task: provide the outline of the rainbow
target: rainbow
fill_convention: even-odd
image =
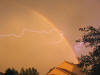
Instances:
[[[61,37],[59,38],[62,38],[55,43],[55,44],[61,42],[63,39],[65,44],[65,45],[69,47],[70,47],[70,48],[73,52],[76,59],[76,63],[78,63],[77,56],[73,48],[71,47],[69,42],[64,36],[61,32],[56,26],[55,24],[48,19],[42,14],[37,11],[36,11],[32,9],[29,10],[33,10],[31,12],[39,16],[40,18],[41,16],[41,19],[48,23],[53,29],[54,27],[54,32],[55,30],[58,35],[59,33]],[[24,30],[18,35],[14,33],[6,34],[0,34],[0,38],[3,37],[14,37],[18,38],[22,37],[25,33],[25,32],[29,32],[42,33],[47,34],[53,31],[52,29],[48,31],[44,31],[34,30],[24,28]],[[28,9],[29,9],[29,8],[28,7]]]
[[[55,24],[48,19],[42,14],[37,11],[33,10],[31,11],[33,12],[41,17],[42,17],[43,21],[44,20],[54,28],[55,28],[55,31],[59,34],[61,34],[61,31],[57,28]],[[77,56],[73,48],[71,47],[69,42],[66,38],[66,36],[65,38],[63,34],[63,38],[65,41],[66,45],[70,47],[71,49],[72,50],[73,50],[75,58],[76,58],[76,64],[78,64],[79,63],[77,57]]]

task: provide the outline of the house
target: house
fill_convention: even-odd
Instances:
[[[70,62],[64,61],[63,63],[55,67],[49,71],[47,75],[83,75],[83,72],[82,74],[80,67],[79,69],[78,64],[68,63]]]

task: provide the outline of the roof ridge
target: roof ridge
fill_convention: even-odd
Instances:
[[[68,73],[72,75],[77,75],[74,73],[69,71],[69,70],[58,67],[55,68],[65,73]]]
[[[73,65],[74,65],[76,64],[66,61],[63,62]]]

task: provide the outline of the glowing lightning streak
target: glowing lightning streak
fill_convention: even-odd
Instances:
[[[51,32],[53,32],[53,30],[46,31],[44,30],[41,31],[29,29],[25,29],[18,35],[13,33],[9,34],[0,34],[0,38],[9,37],[14,37],[18,38],[22,37],[25,33],[26,32],[31,32],[43,34],[47,34]]]
[[[56,41],[53,43],[51,44],[56,44],[61,43],[64,39],[63,35],[64,37],[64,33],[62,33],[64,32],[60,33],[60,39]]]
[[[46,35],[53,32],[55,30],[48,30],[50,31],[43,30],[39,31],[39,30],[26,29],[25,29],[18,35],[14,33],[6,34],[0,34],[0,38],[11,37],[21,38],[25,33],[26,32],[30,32],[42,34],[46,34]],[[56,44],[62,42],[63,38],[62,36],[63,36],[62,32],[60,35],[61,38],[53,43],[51,44]]]

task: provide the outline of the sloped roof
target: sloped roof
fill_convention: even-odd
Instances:
[[[69,63],[71,62],[64,61],[63,63],[57,66],[51,70],[48,74],[49,75],[69,75],[67,74],[74,75],[82,75],[78,66],[76,65],[78,64]]]

